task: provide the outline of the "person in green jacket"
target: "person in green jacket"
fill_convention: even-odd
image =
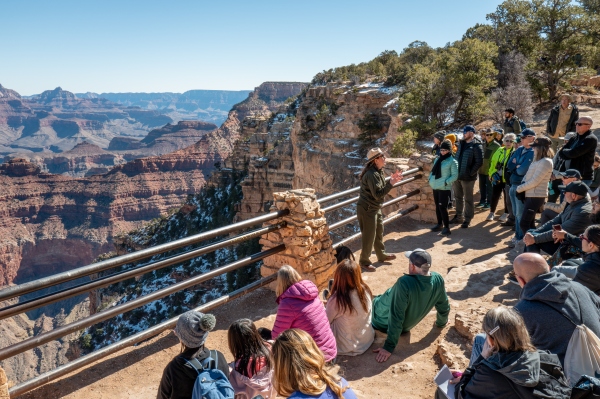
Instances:
[[[514,226],[515,217],[513,213],[512,206],[509,195],[509,187],[507,183],[506,172],[508,161],[514,150],[513,146],[516,136],[512,133],[507,133],[503,140],[503,147],[499,148],[493,155],[489,163],[489,168],[488,172],[489,178],[489,182],[492,186],[492,193],[490,205],[490,212],[486,220],[489,221],[494,221],[496,210],[500,197],[504,192],[504,212],[498,221],[512,223]]]
[[[436,208],[437,224],[430,231],[437,231],[441,230],[440,236],[448,236],[451,234],[449,226],[448,205],[450,203],[452,183],[458,179],[458,164],[452,155],[452,144],[450,140],[444,140],[440,145],[440,156],[435,159],[429,178],[429,184],[432,188]]]
[[[397,183],[403,179],[402,172],[398,171],[393,174],[387,183],[383,169],[385,165],[386,158],[383,152],[380,148],[373,148],[367,152],[367,163],[359,176],[360,182],[360,190],[359,199],[357,203],[357,217],[361,233],[362,245],[362,249],[359,260],[360,267],[370,271],[376,271],[370,260],[371,253],[374,247],[378,261],[383,262],[396,259],[396,255],[386,254],[383,242],[383,217],[381,209],[385,196],[393,187]]]
[[[487,129],[483,129],[482,136],[484,157],[483,155],[483,163],[478,172],[480,196],[480,201],[477,207],[484,209],[489,209],[492,197],[492,185],[489,179],[488,173],[490,160],[494,154],[501,146],[495,141],[496,132],[489,128]]]
[[[408,273],[398,279],[394,285],[383,294],[373,298],[372,326],[376,329],[387,333],[387,338],[383,347],[374,350],[378,362],[384,362],[390,357],[398,342],[400,334],[411,330],[435,307],[437,311],[436,327],[442,328],[447,324],[450,306],[445,289],[443,277],[438,273],[429,271],[431,264],[431,256],[425,250],[418,248],[413,251],[408,251],[404,254],[409,260]]]

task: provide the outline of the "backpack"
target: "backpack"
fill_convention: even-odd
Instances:
[[[234,390],[226,375],[222,371],[218,369],[218,355],[216,351],[211,350],[208,357],[201,362],[197,359],[189,360],[185,359],[190,366],[197,371],[198,375],[195,382],[192,395],[192,399],[234,399]]]
[[[522,131],[527,128],[527,125],[521,120],[519,120],[519,123],[521,127],[521,131]]]

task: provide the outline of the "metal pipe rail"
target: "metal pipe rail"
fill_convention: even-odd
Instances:
[[[259,237],[269,232],[275,231],[286,225],[285,221],[277,224],[256,230],[231,239],[225,240],[194,250],[190,251],[146,265],[110,275],[63,290],[9,306],[0,309],[0,320],[68,298],[87,292],[94,289],[105,287],[118,282],[182,262],[219,249],[255,238]]]
[[[335,200],[343,197],[348,195],[356,193],[360,191],[360,187],[361,186],[346,190],[342,192],[324,197],[317,200],[318,203],[321,204]],[[423,170],[421,167],[418,167],[407,170],[403,172],[403,176],[405,176],[416,173]],[[386,181],[387,181],[391,178],[387,176]]]
[[[353,203],[359,200],[359,196],[357,196],[322,209],[322,211],[326,213],[343,207]],[[422,175],[417,175],[406,179],[404,179],[393,186],[393,188],[395,188],[422,178]]]
[[[420,193],[420,189],[416,189],[408,193],[393,199],[382,204],[382,208],[386,207],[413,196]],[[357,216],[355,215],[337,222],[330,225],[329,230],[331,231],[338,228],[357,220]]]
[[[164,288],[154,292],[100,312],[69,324],[64,325],[55,329],[4,348],[0,349],[0,360],[4,360],[20,353],[97,323],[106,320],[144,305],[153,301],[198,284],[225,273],[230,272],[285,250],[285,245],[282,244],[278,246],[231,263],[225,266],[210,271]]]
[[[261,223],[279,218],[289,214],[289,210],[286,209],[240,222],[159,245],[92,264],[36,280],[0,290],[0,301],[5,300],[75,279],[134,262],[150,257],[154,255],[191,245],[219,236],[223,235]]]
[[[419,208],[419,205],[412,205],[412,206],[397,213],[397,214],[383,220],[383,225],[393,221],[398,219],[410,213]],[[333,245],[334,248],[344,245],[360,237],[362,233],[360,232],[344,239]]]
[[[149,339],[167,330],[174,328],[179,317],[179,315],[150,328],[86,355],[56,368],[15,386],[9,389],[10,398],[13,398],[23,394],[60,377],[119,351],[127,347]],[[277,274],[273,274],[207,303],[200,306],[194,309],[195,311],[206,312],[214,309],[219,306],[245,295],[276,280]]]

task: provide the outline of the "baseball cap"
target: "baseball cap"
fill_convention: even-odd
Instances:
[[[572,178],[574,177],[580,180],[581,180],[582,177],[580,172],[578,170],[574,169],[569,169],[565,171],[558,173],[559,175],[563,177]]]
[[[529,128],[525,128],[521,133],[521,137],[534,136],[537,134],[531,129]]]
[[[463,130],[463,133],[470,132],[476,132],[476,131],[474,127],[475,126],[470,125],[466,125]]]
[[[423,267],[421,266],[427,265],[431,266],[431,261],[432,263],[431,257],[428,252],[420,248],[418,248],[412,251],[407,251],[403,254],[407,257],[412,264],[418,267]]]
[[[585,196],[588,194],[589,190],[587,185],[580,181],[575,181],[570,183],[566,186],[559,186],[559,188],[564,189],[565,192],[570,192],[581,196]]]

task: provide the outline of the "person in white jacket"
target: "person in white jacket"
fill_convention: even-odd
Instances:
[[[535,228],[535,217],[537,212],[541,209],[545,202],[548,195],[548,185],[553,169],[553,153],[551,147],[552,141],[546,137],[537,137],[531,147],[534,148],[534,158],[522,182],[517,188],[517,195],[523,199],[524,203],[524,209],[520,221],[520,225],[521,231],[526,232],[530,229]]]

